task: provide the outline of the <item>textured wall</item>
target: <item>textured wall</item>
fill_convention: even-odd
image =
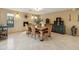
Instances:
[[[42,15],[43,19],[50,18],[51,20],[51,22],[52,24],[55,19],[56,21],[56,17],[62,17],[62,20],[64,20],[66,28],[66,33],[69,34],[71,33],[71,27],[74,25],[76,25],[78,29],[77,35],[79,35],[79,21],[78,20],[79,10],[78,9],[76,10],[66,10],[58,12],[51,13]],[[69,21],[69,14],[71,14],[71,21]]]
[[[0,9],[0,24],[6,24],[7,22],[7,13],[11,13],[14,14],[14,27],[13,28],[9,28],[8,31],[10,33],[21,31],[24,31],[25,29],[23,26],[23,22],[25,21],[29,21],[30,19],[31,14],[21,12],[11,10],[5,9]],[[28,15],[29,17],[27,19],[23,16]],[[19,13],[19,17],[16,17],[17,12]]]

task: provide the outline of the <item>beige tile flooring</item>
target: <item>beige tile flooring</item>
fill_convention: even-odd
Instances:
[[[4,40],[0,41],[0,50],[7,50],[5,49],[10,50],[16,49],[14,50],[18,49],[16,50],[71,50],[75,49],[78,50],[79,48],[79,37],[78,36],[74,36],[68,35],[67,34],[63,35],[55,33],[52,33],[52,37],[50,38],[46,38],[46,40],[42,42],[40,41],[38,40],[40,39],[36,39],[29,36],[29,37],[24,33],[26,32],[22,32],[18,33],[10,34],[7,40]]]

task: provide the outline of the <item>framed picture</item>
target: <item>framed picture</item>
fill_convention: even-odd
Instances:
[[[71,21],[71,14],[69,14],[69,21]]]
[[[79,21],[79,14],[78,16],[78,23]]]
[[[14,27],[14,14],[7,13],[7,24],[8,28],[10,28]]]

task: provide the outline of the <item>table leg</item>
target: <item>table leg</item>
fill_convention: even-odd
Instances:
[[[45,40],[43,38],[43,31],[40,31],[40,37],[41,37],[40,41],[41,41]]]

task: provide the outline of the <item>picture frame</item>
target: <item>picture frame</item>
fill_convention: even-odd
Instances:
[[[79,14],[78,16],[78,23],[79,21]]]
[[[69,14],[69,21],[71,21],[71,14]]]

